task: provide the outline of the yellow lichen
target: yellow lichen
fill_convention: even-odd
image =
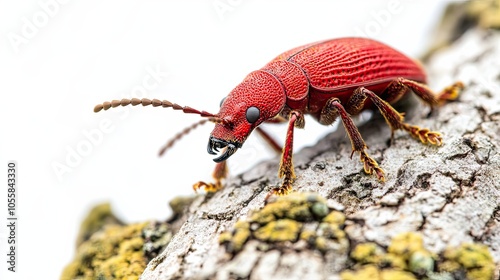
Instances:
[[[284,217],[286,211],[290,210],[291,205],[292,204],[286,201],[282,200],[266,205],[262,210],[253,213],[250,219],[253,222],[263,225],[276,220]]]
[[[416,233],[404,233],[395,236],[387,249],[388,253],[384,252],[382,248],[373,243],[366,243],[358,244],[352,251],[350,256],[356,263],[353,265],[354,271],[345,271],[341,273],[342,279],[416,279],[425,276],[430,279],[451,279],[456,275],[466,274],[468,279],[493,279],[495,264],[487,246],[479,244],[464,244],[457,248],[450,248],[446,249],[440,262],[437,262],[437,272],[435,268],[438,257],[424,248],[422,239],[420,235]]]
[[[406,270],[407,269],[407,265],[404,258],[403,257],[394,254],[388,253],[387,254],[383,254],[380,258],[378,264],[381,266],[385,267],[389,267],[402,270]]]
[[[313,242],[316,237],[316,232],[311,230],[303,230],[300,235],[300,239],[304,240],[308,242]]]
[[[285,216],[288,218],[293,219],[299,221],[305,221],[312,220],[312,216],[309,205],[305,204],[301,204],[303,205],[298,205],[294,207],[293,207],[287,211]]]
[[[326,252],[330,250],[333,250],[340,254],[347,253],[349,245],[349,241],[346,237],[346,233],[335,225],[321,223],[313,239],[314,242],[309,242],[317,249],[322,252]]]
[[[409,233],[404,233],[396,235],[392,240],[390,245],[388,248],[388,252],[396,255],[403,256],[407,261],[413,253],[420,250],[424,248],[423,245],[423,241],[421,235],[417,233],[407,232]]]
[[[380,270],[377,266],[373,265],[366,265],[355,271],[351,271],[349,270],[341,272],[340,277],[344,280],[415,280],[418,278],[411,273],[399,270],[389,269],[384,269]]]
[[[450,248],[446,249],[443,255],[446,260],[438,266],[442,270],[452,272],[463,268],[466,272],[468,279],[492,279],[494,272],[495,264],[487,246],[480,244],[474,244],[466,243],[456,248]]]
[[[350,256],[359,264],[374,264],[380,267],[388,267],[397,269],[401,270],[405,270],[407,267],[405,259],[400,256],[390,253],[386,253],[381,247],[376,244],[371,242],[359,244],[353,249]]]
[[[314,244],[315,248],[322,252],[326,252],[328,249],[327,243],[328,245],[327,238],[320,236],[315,239]]]
[[[397,270],[385,269],[380,272],[380,279],[383,280],[415,280],[418,278],[411,273],[403,271]]]
[[[403,262],[404,264],[404,268],[417,274],[422,275],[433,271],[436,257],[430,252],[424,248],[423,240],[420,234],[410,232],[396,235],[388,248],[388,252],[396,257],[398,257],[402,260],[395,262],[400,268]]]
[[[331,211],[328,207],[325,199],[318,195],[313,193],[295,193],[282,197],[272,198],[269,202],[263,209],[253,212],[245,225],[245,229],[238,229],[238,222],[233,230],[221,233],[219,240],[219,244],[225,244],[228,252],[235,253],[241,250],[245,242],[252,237],[263,242],[271,243],[288,241],[294,242],[300,239],[304,240],[310,245],[323,252],[330,250],[335,250],[340,253],[347,253],[349,242],[343,229],[345,219],[345,215],[338,211]],[[305,224],[308,224],[308,229],[303,232],[300,231]],[[260,249],[267,244],[261,243]]]
[[[77,239],[76,245],[78,246],[85,241],[89,239],[92,234],[103,228],[104,225],[109,225],[113,224],[122,225],[123,223],[117,219],[111,211],[111,207],[109,203],[103,203],[93,207],[82,222],[80,228]]]
[[[336,211],[331,211],[324,219],[323,217],[323,222],[333,224],[340,225],[344,224],[345,220],[345,216],[342,212]]]
[[[262,241],[274,242],[293,241],[297,240],[301,228],[301,224],[296,221],[288,219],[282,219],[277,221],[273,221],[262,227],[257,230],[254,234],[256,238]]]
[[[273,202],[268,204],[261,210],[256,212],[251,216],[250,221],[263,225],[278,219],[286,218],[298,221],[308,221],[313,219],[313,212],[316,215],[321,215],[321,209],[326,208],[326,201],[321,197],[315,194],[309,193],[293,193],[287,196],[279,197]],[[319,205],[324,203],[324,207]]]
[[[471,17],[475,19],[482,28],[493,28],[500,29],[500,0],[482,0],[480,1],[469,1],[467,7],[467,14]]]
[[[344,231],[339,228],[339,225],[335,224],[324,223],[320,223],[319,227],[318,228],[318,235],[323,236],[330,239],[335,239],[337,240],[344,239],[346,235]]]
[[[341,272],[340,277],[344,280],[364,280],[373,279],[375,280],[380,279],[379,275],[379,271],[377,267],[374,265],[367,265],[356,271],[351,271],[349,270]]]
[[[237,221],[233,232],[223,232],[219,237],[219,244],[226,244],[227,250],[232,253],[236,253],[242,250],[244,244],[248,239],[250,235],[249,223],[245,221]]]
[[[233,236],[233,234],[231,232],[227,231],[222,233],[219,236],[219,243],[222,244],[229,242],[230,242]]]
[[[383,253],[384,253],[380,247],[374,243],[369,242],[367,243],[358,244],[352,251],[351,254],[351,258],[352,258],[358,262],[358,263],[365,264],[369,263],[374,264],[378,263],[381,258]]]
[[[124,226],[112,225],[92,235],[89,240],[85,241],[78,247],[75,259],[64,270],[61,277],[62,280],[71,279],[138,279],[146,267],[146,259],[143,252],[144,241],[141,236],[142,230],[148,223],[141,223]]]

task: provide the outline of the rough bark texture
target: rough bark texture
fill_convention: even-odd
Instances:
[[[375,177],[364,174],[356,155],[350,160],[351,146],[342,128],[312,146],[294,154],[297,177],[293,190],[300,192],[315,192],[327,199],[329,207],[340,209],[347,215],[345,230],[352,244],[371,241],[386,247],[397,233],[417,232],[422,234],[425,247],[433,252],[440,253],[448,246],[457,246],[463,242],[475,242],[487,245],[497,264],[500,260],[500,32],[477,30],[470,31],[450,47],[434,55],[427,66],[432,88],[436,85],[445,86],[457,80],[463,81],[466,86],[458,101],[447,104],[429,115],[429,108],[417,102],[407,112],[406,122],[442,132],[445,143],[440,147],[424,145],[403,132],[396,132],[394,142],[390,143],[390,129],[380,116],[359,129],[369,147],[368,151],[380,164],[388,176],[385,183],[378,182]],[[247,173],[229,179],[224,189],[210,196],[198,197],[184,213],[184,222],[163,253],[149,264],[141,278],[145,280],[182,278],[211,279],[245,278],[258,279],[305,279],[338,278],[338,272],[345,268],[345,259],[338,259],[306,249],[300,251],[284,248],[261,251],[253,240],[246,243],[242,251],[234,256],[228,253],[218,240],[220,233],[232,229],[238,219],[247,217],[252,210],[262,208],[270,187],[280,182],[276,175],[279,162],[278,158],[258,165]]]

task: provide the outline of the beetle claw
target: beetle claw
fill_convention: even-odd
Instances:
[[[222,184],[219,179],[214,183],[208,183],[201,181],[198,182],[193,185],[193,189],[195,192],[196,194],[199,189],[203,189],[207,192],[215,192],[221,189],[222,188]]]
[[[360,160],[363,162],[365,174],[366,173],[370,175],[374,173],[377,177],[378,181],[385,182],[385,173],[383,169],[379,167],[378,163],[372,158],[364,151],[363,151],[361,152],[360,153]]]
[[[442,145],[442,137],[440,133],[435,131],[431,131],[428,129],[406,124],[403,124],[402,128],[410,133],[411,136],[420,140],[422,143],[426,144],[428,143],[433,145],[440,146]]]

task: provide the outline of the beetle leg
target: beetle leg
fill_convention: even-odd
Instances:
[[[289,116],[289,121],[286,139],[282,152],[278,175],[281,178],[283,178],[282,184],[279,188],[274,188],[268,196],[271,194],[281,195],[285,195],[290,193],[292,189],[292,184],[296,176],[294,170],[292,157],[293,151],[293,133],[295,127],[302,128],[304,127],[304,118],[301,112],[295,111],[291,111]]]
[[[444,103],[445,101],[449,101],[456,100],[463,89],[464,88],[464,84],[462,82],[458,81],[442,90],[438,95],[438,99],[440,103]]]
[[[197,192],[198,189],[204,188],[206,192],[215,192],[219,190],[223,187],[222,182],[223,179],[226,178],[228,171],[226,161],[222,161],[222,162],[216,164],[215,168],[212,174],[213,177],[215,182],[213,183],[206,183],[202,181],[197,182],[193,186],[194,191]]]
[[[351,115],[356,115],[360,113],[363,109],[365,104],[365,99],[366,101],[367,97],[363,92],[359,91],[359,88],[353,91],[353,93],[344,107],[347,112]]]
[[[359,131],[344,107],[337,98],[330,98],[327,102],[324,108],[322,109],[321,118],[332,122],[339,116],[340,116],[346,131],[351,141],[352,149],[351,157],[356,152],[360,152],[360,159],[364,166],[365,173],[370,174],[374,173],[380,181],[385,181],[384,171],[379,166],[377,162],[372,158],[365,151],[367,147]],[[356,107],[361,106],[366,98],[362,98],[360,94],[357,100],[362,104],[350,104]]]
[[[287,120],[283,117],[279,115],[275,117],[265,121],[265,123],[270,123],[277,124],[286,122]]]
[[[405,86],[405,81],[407,81],[403,78],[397,78],[389,84],[380,96],[382,99],[389,103],[394,103],[398,101],[405,93],[409,91],[410,88],[406,85]],[[434,93],[428,96],[430,97],[422,97],[423,100],[430,100],[431,103],[425,101],[430,104],[435,104],[436,101],[434,97]],[[359,89],[355,90],[361,93],[360,94],[364,95]],[[423,95],[426,96],[428,95]]]
[[[431,107],[435,105],[441,105],[448,101],[455,100],[458,96],[461,91],[464,87],[463,82],[457,82],[447,87],[439,93],[435,94],[427,85],[410,80],[402,78],[398,78],[399,82],[403,84],[409,88],[419,97],[430,105]]]
[[[283,149],[282,146],[277,143],[274,138],[273,138],[263,129],[261,127],[257,127],[256,130],[262,137],[266,142],[276,153],[281,154]]]
[[[464,87],[463,82],[457,82],[447,87],[437,94],[432,91],[427,85],[400,77],[396,79],[386,88],[381,96],[385,101],[392,103],[396,101],[409,89],[410,89],[421,99],[432,107],[437,105],[441,105],[447,101],[455,100],[458,96],[461,91]]]
[[[356,89],[357,92],[364,94],[375,104],[389,125],[391,129],[391,140],[393,137],[394,131],[399,129],[404,130],[408,132],[414,137],[418,139],[424,143],[429,143],[438,146],[442,144],[442,138],[440,132],[431,131],[426,128],[421,128],[417,126],[411,125],[404,122],[404,115],[400,113],[396,110],[387,102],[373,92],[363,87]]]

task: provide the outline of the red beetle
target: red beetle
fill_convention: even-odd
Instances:
[[[440,133],[405,123],[403,115],[390,106],[410,90],[431,107],[456,98],[463,87],[462,83],[458,82],[446,88],[440,94],[435,94],[425,85],[426,75],[420,64],[385,44],[370,39],[360,38],[341,38],[313,43],[295,48],[280,55],[260,69],[252,72],[222,100],[220,110],[216,115],[166,101],[143,99],[125,99],[106,102],[95,107],[95,112],[112,107],[141,104],[168,107],[188,113],[194,113],[206,118],[181,132],[160,151],[161,154],[192,129],[208,120],[215,123],[215,127],[210,136],[207,149],[208,153],[215,155],[222,149],[221,155],[214,159],[217,164],[214,174],[215,183],[198,182],[194,186],[195,191],[203,186],[208,191],[215,191],[222,187],[221,181],[227,174],[225,161],[241,147],[254,128],[276,149],[282,152],[279,175],[283,180],[281,186],[273,189],[272,193],[280,195],[289,194],[295,177],[292,160],[294,127],[304,128],[304,114],[310,114],[323,125],[330,125],[340,116],[352,144],[352,153],[359,152],[366,174],[375,174],[379,180],[385,181],[384,172],[373,158],[367,155],[365,143],[350,116],[355,115],[367,108],[377,107],[394,133],[397,129],[405,130],[422,142],[441,146],[442,140]],[[275,123],[288,121],[288,129],[283,149],[258,126],[263,123]]]

